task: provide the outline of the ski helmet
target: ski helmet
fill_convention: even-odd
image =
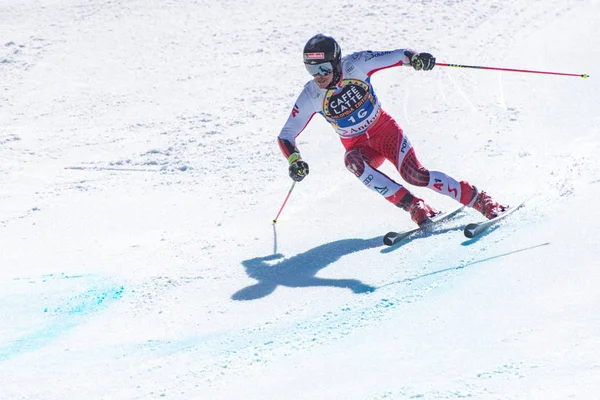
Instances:
[[[339,45],[333,37],[322,34],[318,34],[309,39],[304,48],[303,53],[304,64],[311,75],[319,73],[323,75],[328,69],[330,64],[330,68],[334,74],[331,86],[329,87],[335,87],[341,76],[341,49]],[[314,66],[327,63],[320,68],[315,69]]]

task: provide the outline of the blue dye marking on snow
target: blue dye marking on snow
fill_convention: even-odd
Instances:
[[[87,292],[77,295],[68,300],[62,305],[53,309],[53,313],[65,313],[70,315],[95,312],[112,300],[117,300],[121,298],[125,287],[122,286],[118,288],[112,288],[108,290],[95,288],[87,291]]]
[[[5,344],[0,343],[0,362],[27,352],[42,348],[78,325],[86,321],[86,318],[107,308],[114,302],[122,298],[125,291],[124,286],[116,286],[109,281],[98,277],[88,276],[94,279],[85,291],[84,291],[61,301],[58,306],[39,309],[45,314],[44,318],[47,322],[38,329],[34,331]],[[49,275],[36,278],[20,278],[32,283],[47,282]],[[65,275],[53,276],[49,279],[61,279],[80,278],[84,276],[71,276]]]

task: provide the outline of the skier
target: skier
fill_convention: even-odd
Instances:
[[[372,74],[383,69],[407,65],[418,71],[429,71],[435,66],[435,58],[429,53],[418,53],[409,49],[400,49],[389,51],[361,51],[341,58],[341,48],[333,37],[318,33],[306,43],[303,53],[305,67],[313,79],[306,83],[278,137],[278,143],[289,164],[289,175],[296,182],[303,180],[309,174],[309,166],[301,157],[295,142],[296,137],[302,132],[315,113],[321,114],[332,126],[338,134],[345,149],[345,166],[369,188],[383,195],[386,200],[410,213],[411,219],[420,226],[426,224],[437,212],[422,199],[414,195],[407,189],[378,170],[386,159],[393,163],[404,181],[412,185],[426,187],[451,198],[482,213],[488,220],[495,217],[506,208],[492,199],[488,194],[465,181],[458,181],[442,172],[429,170],[421,165],[409,140],[395,120],[383,110],[370,81]]]

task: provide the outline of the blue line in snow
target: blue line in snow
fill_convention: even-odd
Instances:
[[[48,322],[34,331],[24,335],[5,344],[0,344],[0,362],[24,353],[42,348],[51,342],[85,321],[87,316],[100,312],[108,307],[114,302],[122,298],[125,290],[124,286],[115,286],[109,282],[95,282],[84,291],[64,300],[57,306],[44,308],[42,312],[47,313]],[[22,301],[29,301],[25,297]],[[60,278],[69,278],[64,275]],[[41,297],[45,293],[39,293]],[[43,280],[37,282],[44,282]]]

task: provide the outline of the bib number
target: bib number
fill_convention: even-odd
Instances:
[[[363,119],[367,116],[368,112],[364,109],[360,109],[356,114],[356,115],[359,119],[359,121]],[[348,118],[348,120],[355,124],[358,122],[355,117],[354,115]]]

